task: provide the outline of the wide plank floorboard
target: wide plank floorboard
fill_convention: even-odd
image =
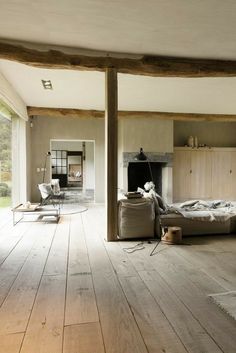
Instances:
[[[105,214],[103,205],[89,204],[87,212],[63,216],[58,224],[50,223],[22,223],[12,226],[12,216],[10,212],[1,220],[0,247],[0,353],[236,353],[236,322],[213,302],[207,295],[229,290],[236,290],[236,236],[232,235],[184,238],[188,245],[174,246],[159,244],[153,257],[149,255],[157,241],[143,241],[143,248],[128,254],[124,249],[137,245],[140,241],[121,241],[106,243],[105,239]]]
[[[90,222],[88,215],[84,215],[84,223],[88,248],[90,256],[90,261],[91,265],[96,296],[104,342],[106,353],[120,353],[127,352],[144,353],[148,352],[141,334],[129,306],[113,268],[101,239],[96,234],[97,223],[96,218],[96,213],[94,209],[90,210],[93,217],[93,223]]]
[[[98,322],[99,320],[94,288],[93,284],[92,273],[89,260],[89,256],[85,238],[85,234],[80,214],[78,217],[73,217],[71,222],[70,237],[70,247],[68,269],[67,294],[65,317],[65,325],[79,324],[83,323]]]
[[[105,353],[104,347],[101,330],[99,323],[89,323],[85,324],[68,326],[65,328],[64,339],[64,346],[63,353]]]
[[[0,336],[0,353],[18,353],[20,349],[21,345],[24,335],[23,333],[18,333],[16,334],[12,334]]]
[[[51,244],[51,240],[54,234],[54,227],[47,225],[40,225],[40,234],[38,233],[38,239],[35,245],[32,249],[27,259],[17,277],[0,309],[0,335],[25,331],[30,313],[32,308],[44,268],[47,257]]]

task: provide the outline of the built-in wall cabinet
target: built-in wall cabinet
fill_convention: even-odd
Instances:
[[[236,200],[236,148],[207,148],[192,149],[188,147],[176,147],[174,150],[173,173],[173,198],[174,202],[180,202],[191,199],[215,199]]]

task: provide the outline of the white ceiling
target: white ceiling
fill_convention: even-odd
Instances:
[[[188,78],[184,79],[178,78],[156,78],[150,77],[119,74],[118,79],[119,85],[118,98],[120,110],[136,110],[180,112],[236,114],[236,101],[235,97],[236,87],[236,78],[196,78],[192,79]],[[39,69],[13,62],[0,60],[0,69],[8,80],[20,95],[27,105],[33,106],[87,109],[95,109],[104,110],[105,97],[104,93],[105,81],[104,73],[84,71],[54,70]],[[41,79],[49,79],[52,81],[53,91],[43,89]]]
[[[0,30],[1,38],[23,40],[32,42],[53,44],[109,51],[148,54],[194,57],[221,58],[236,59],[236,48],[235,44],[236,32],[235,22],[236,18],[236,1],[230,0],[107,0],[0,0],[1,13]]]
[[[0,0],[1,17],[0,26],[1,38],[40,43],[106,51],[191,57],[236,59],[236,1],[230,0],[145,0],[17,0]],[[210,78],[206,79],[156,78],[140,76],[119,75],[119,110],[137,110],[236,114],[236,78]],[[0,60],[0,70],[28,105],[36,106],[87,109],[104,109],[104,73],[38,69],[12,62]],[[51,79],[54,91],[43,90],[40,79]]]

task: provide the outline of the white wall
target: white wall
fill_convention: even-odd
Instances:
[[[28,187],[30,184],[30,174],[28,174],[30,163],[30,156],[27,149],[27,135],[28,131],[27,126],[28,123],[22,119],[14,117],[12,119],[12,183],[13,187],[12,198],[12,205],[15,206],[26,201],[30,198],[30,191]]]
[[[81,164],[81,156],[68,156],[68,164]]]
[[[12,202],[13,206],[23,202],[30,198],[30,191],[28,186],[30,185],[30,153],[28,147],[28,143],[30,140],[29,124],[25,121],[29,120],[25,103],[20,96],[0,71],[0,99],[9,111],[12,119]]]
[[[14,113],[25,120],[28,120],[28,116],[27,112],[26,105],[20,96],[6,79],[0,71],[0,99],[2,99],[7,105],[9,107],[14,111]]]
[[[94,179],[95,174],[94,155],[94,143],[90,142],[87,142],[85,143],[86,155],[84,163],[86,172],[85,188],[88,189],[94,189],[95,187],[95,177]]]

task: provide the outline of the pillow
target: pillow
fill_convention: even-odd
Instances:
[[[43,183],[42,184],[38,184],[38,187],[40,191],[42,199],[45,199],[49,196],[53,194],[53,190],[52,189],[51,184]]]
[[[149,195],[155,200],[153,201],[157,200],[160,210],[160,213],[166,212],[168,208],[167,205],[162,197],[157,193],[153,190],[150,190],[149,193]]]
[[[162,212],[166,212],[168,208],[166,202],[164,200],[159,194],[155,193],[155,197],[157,198],[159,205],[160,209],[164,211]]]
[[[199,200],[190,200],[186,201],[180,204],[179,207],[182,208],[187,207],[191,207],[195,205],[197,204],[195,203],[199,203]]]

